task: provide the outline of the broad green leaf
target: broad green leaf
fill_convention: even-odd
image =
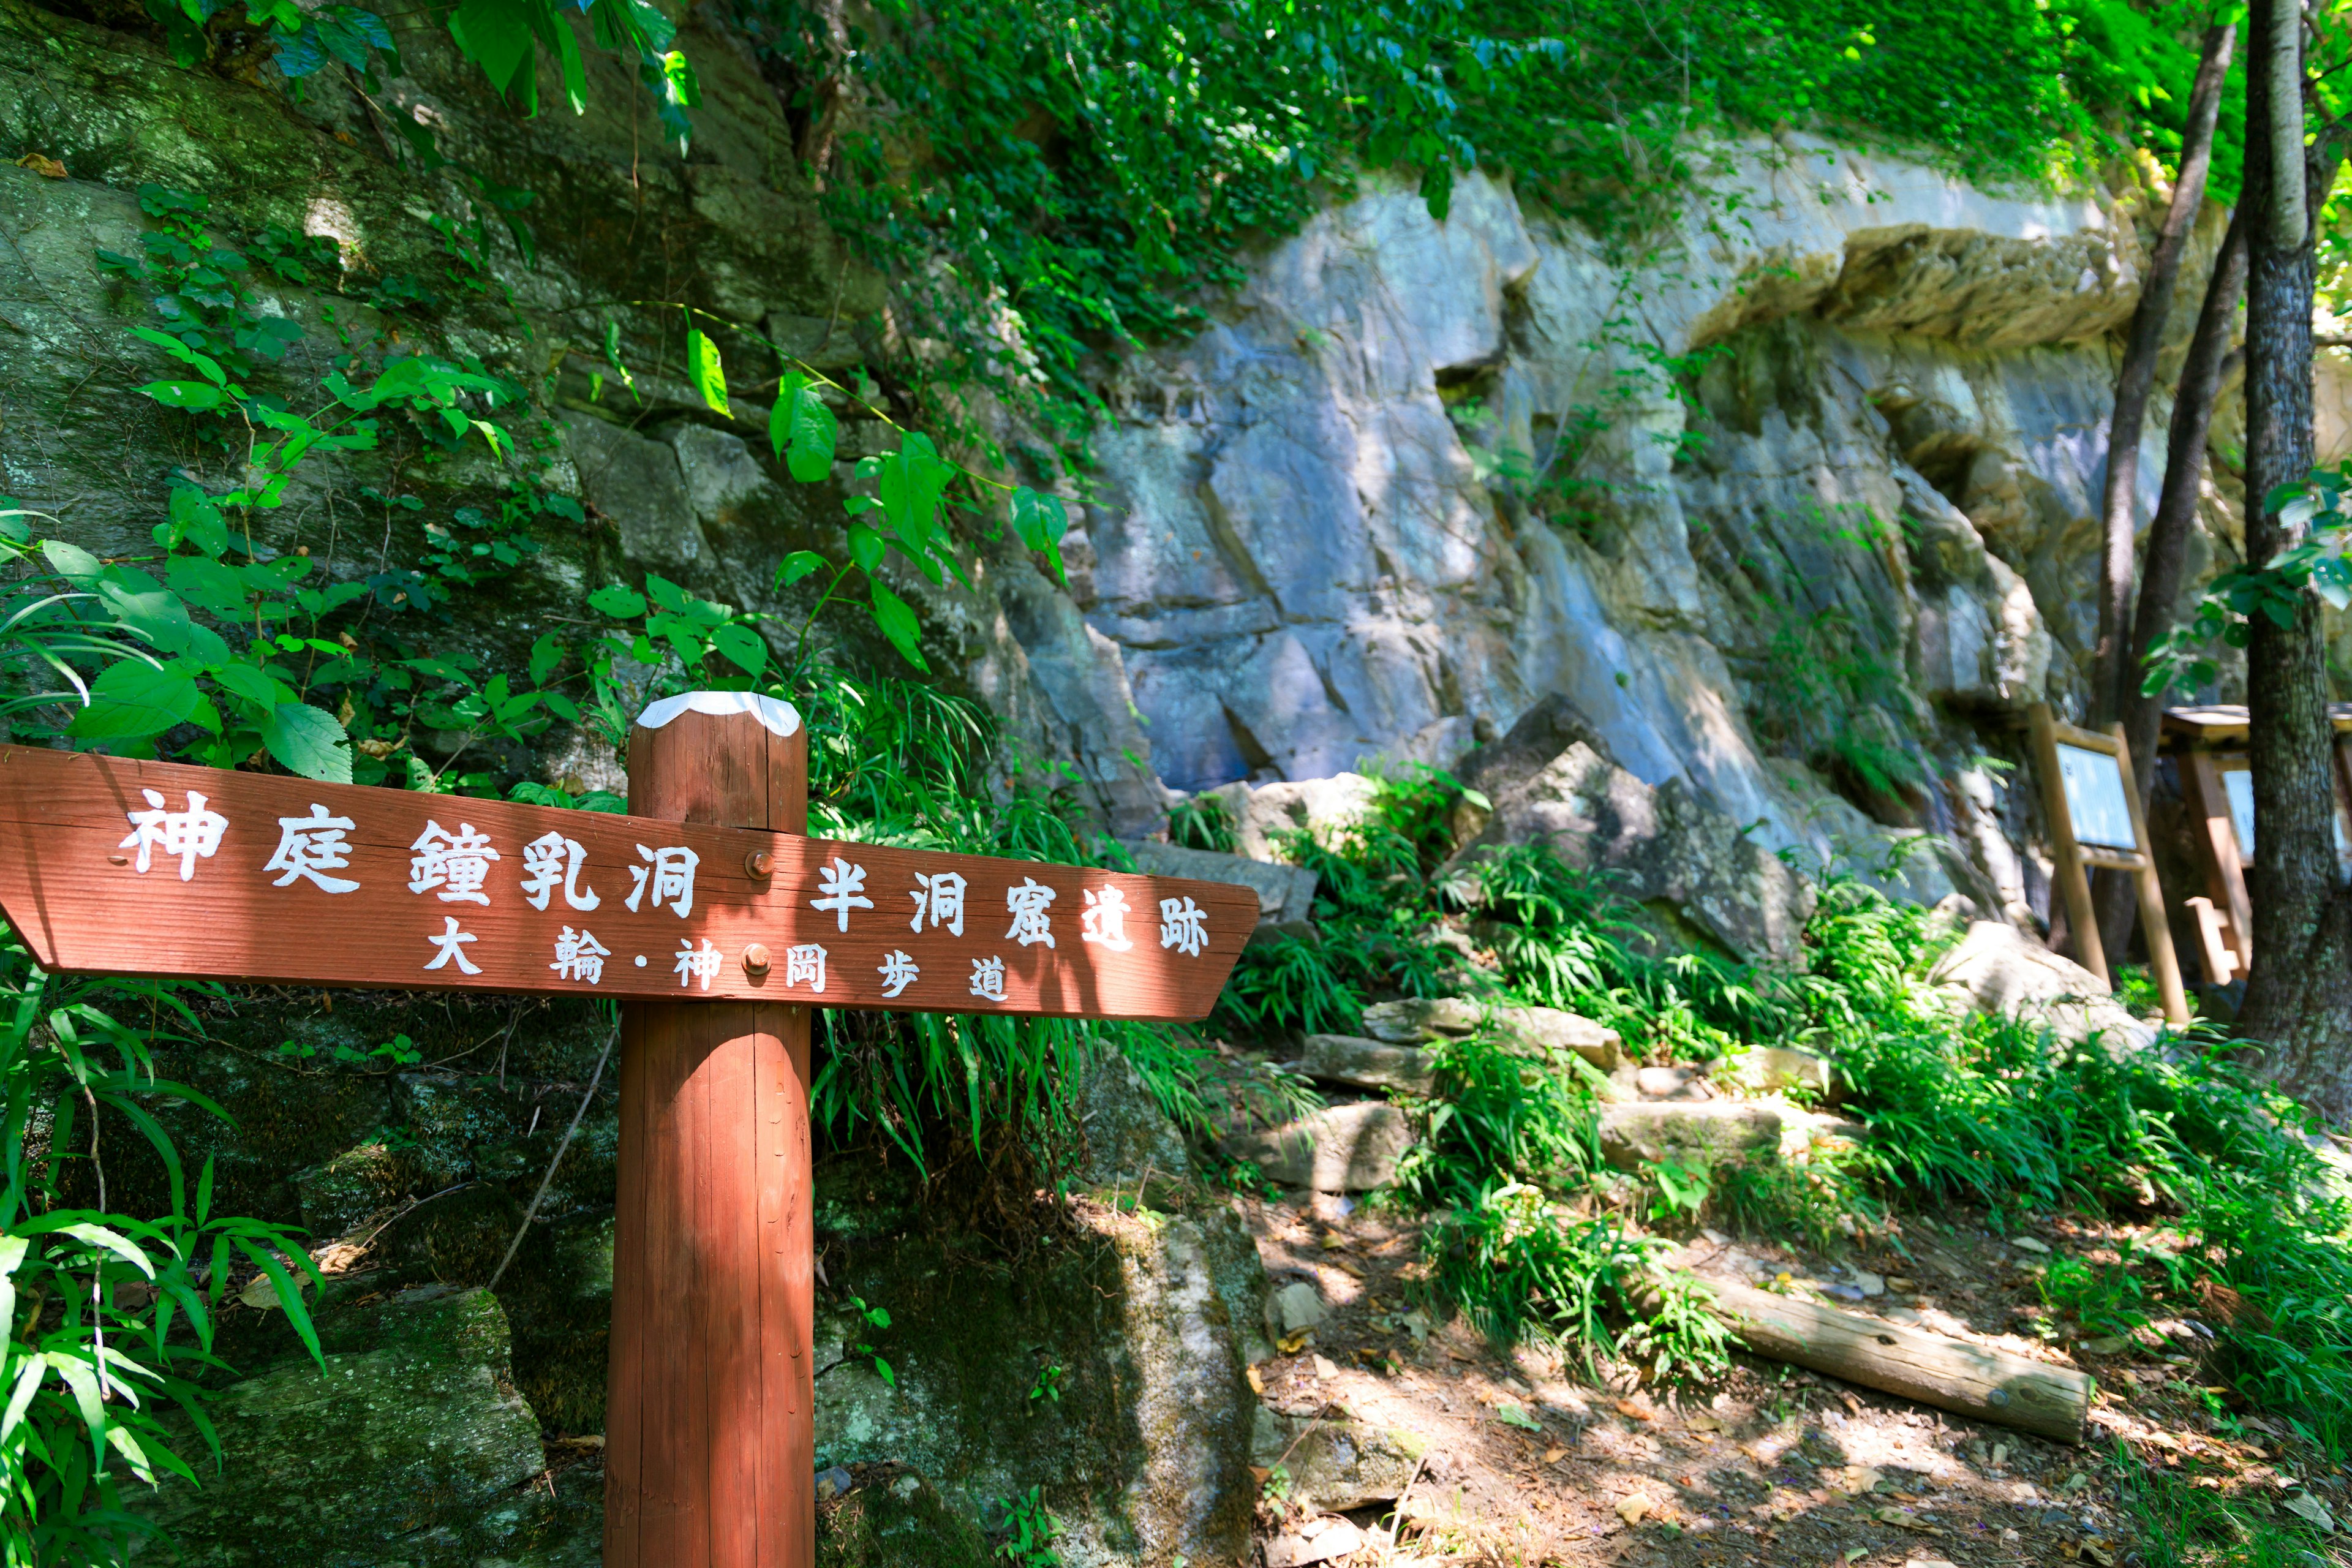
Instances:
[[[299,775],[321,782],[346,784],[352,783],[352,751],[347,735],[331,713],[297,701],[278,703],[259,727],[263,744],[273,758]]]
[[[795,552],[784,558],[778,567],[777,580],[780,585],[792,585],[827,565],[824,557],[815,552],[803,550]]]
[[[731,417],[720,355],[714,342],[698,329],[690,328],[688,333],[688,364],[690,379],[708,406],[719,414]]]
[[[770,417],[771,445],[796,481],[817,482],[830,476],[837,444],[837,420],[809,377],[795,371],[784,376]]]
[[[210,672],[220,686],[236,696],[255,704],[266,711],[291,696],[281,684],[254,666],[233,660],[215,668]]]
[[[634,619],[646,614],[646,601],[643,595],[626,586],[614,584],[598,590],[589,595],[587,602],[591,607],[604,615],[616,619]]]
[[[103,566],[94,555],[78,546],[58,540],[43,541],[42,551],[53,570],[78,586],[87,586],[94,584],[103,572]]]
[[[929,672],[929,668],[919,648],[919,624],[912,609],[892,591],[877,581],[871,584],[871,609],[877,626],[905,659],[919,670]]]
[[[1014,491],[1010,514],[1016,534],[1029,549],[1045,554],[1056,581],[1066,584],[1066,572],[1058,544],[1069,523],[1064,504],[1058,496],[1042,495],[1024,486]]]
[[[89,1223],[74,1223],[58,1227],[61,1233],[111,1253],[135,1267],[146,1278],[152,1279],[154,1271],[152,1262],[143,1250],[113,1229]]]
[[[124,659],[106,668],[90,684],[90,704],[76,715],[68,731],[79,739],[103,741],[142,739],[161,733],[194,717],[201,695],[193,676],[174,667],[158,668],[141,660]]]
[[[138,390],[167,406],[192,411],[205,411],[218,407],[224,400],[225,394],[216,387],[199,382],[174,381],[149,383]]]
[[[88,1427],[95,1453],[101,1453],[106,1417],[97,1378],[89,1363],[72,1354],[48,1351],[41,1358],[66,1383]]]
[[[863,524],[852,523],[847,530],[848,549],[853,563],[862,570],[870,573],[879,566],[887,549],[887,542],[879,533]]]
[[[654,603],[671,613],[683,615],[689,613],[691,600],[680,586],[658,574],[649,574],[646,580],[646,593]]]
[[[529,667],[530,679],[533,686],[542,686],[551,673],[562,663],[567,653],[567,647],[554,633],[542,635],[534,643],[530,653]]]
[[[711,644],[719,653],[740,668],[749,675],[757,677],[767,662],[768,651],[765,642],[751,627],[739,624],[729,624],[716,628],[710,635]]]

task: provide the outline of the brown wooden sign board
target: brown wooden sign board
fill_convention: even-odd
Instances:
[[[0,748],[0,906],[45,968],[69,972],[231,979],[317,985],[776,1002],[841,1008],[1192,1021],[1207,1015],[1258,918],[1255,894],[1233,885],[919,850],[26,748]]]

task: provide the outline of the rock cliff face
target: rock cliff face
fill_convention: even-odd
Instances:
[[[1549,698],[1566,701],[1618,766],[1647,786],[1687,789],[1769,850],[1829,855],[1868,842],[1875,826],[1933,829],[1950,846],[1945,872],[1990,912],[2046,904],[2025,849],[2029,813],[1980,756],[2017,756],[2009,731],[2034,700],[2079,708],[2095,629],[2091,593],[2116,333],[2134,308],[2144,254],[2137,196],[1996,197],[1900,163],[1794,140],[1731,151],[1678,231],[1616,253],[1535,213],[1497,183],[1468,181],[1440,224],[1404,186],[1378,184],[1267,252],[1201,340],[1122,367],[1076,600],[1118,655],[1162,781],[1182,790],[1414,760],[1447,766]],[[2224,466],[2210,484],[2195,564],[2234,559],[2236,479]],[[2182,348],[2219,222],[2209,215],[2168,335]],[[2168,406],[2143,431],[2144,509],[2153,510]]]

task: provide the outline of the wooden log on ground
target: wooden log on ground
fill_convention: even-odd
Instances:
[[[1753,1352],[1958,1414],[2072,1444],[2083,1441],[2093,1382],[2087,1374],[1933,1332],[1911,1330],[1810,1301],[1711,1279],[1701,1280],[1713,1294],[1717,1315],[1743,1345]]]

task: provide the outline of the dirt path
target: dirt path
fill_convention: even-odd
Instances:
[[[2337,1473],[2288,1474],[2259,1421],[2218,1436],[2196,1353],[2210,1339],[2192,1319],[2161,1322],[2124,1343],[2075,1342],[2042,1311],[2035,1274],[2057,1255],[2109,1262],[2122,1232],[2055,1221],[2005,1242],[1963,1214],[1929,1244],[1844,1260],[1706,1233],[1692,1239],[1680,1261],[1702,1274],[1822,1295],[1832,1303],[2088,1370],[2101,1381],[2089,1443],[2078,1448],[1966,1420],[1792,1368],[1747,1357],[1719,1384],[1679,1391],[1646,1390],[1629,1373],[1606,1379],[1529,1348],[1502,1354],[1460,1321],[1437,1328],[1407,1309],[1420,1253],[1418,1224],[1324,1195],[1285,1203],[1238,1200],[1276,1288],[1311,1282],[1328,1316],[1255,1372],[1270,1411],[1361,1440],[1384,1431],[1419,1462],[1405,1498],[1401,1542],[1385,1544],[1386,1501],[1349,1508],[1344,1529],[1308,1495],[1261,1505],[1267,1568],[1326,1562],[1362,1568],[1430,1561],[1694,1568],[1747,1563],[1814,1568],[2127,1562],[2134,1535],[2110,1458],[2121,1437],[2148,1464],[2187,1466],[2258,1508],[2306,1495],[2333,1510],[2343,1497]]]

